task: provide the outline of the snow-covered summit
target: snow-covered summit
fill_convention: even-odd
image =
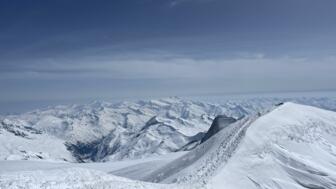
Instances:
[[[211,180],[211,184],[213,188],[220,188],[225,185],[228,188],[275,188],[335,188],[336,184],[336,113],[331,111],[323,110],[318,108],[292,103],[285,103],[274,110],[258,119],[249,126],[244,137],[236,152],[230,159],[216,174]]]

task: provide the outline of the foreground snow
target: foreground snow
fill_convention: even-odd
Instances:
[[[106,188],[123,189],[131,189],[129,188],[138,189],[167,189],[172,187],[177,188],[177,186],[171,186],[159,184],[141,182],[119,177],[110,175],[103,172],[96,171],[87,169],[73,168],[66,168],[64,169],[55,169],[39,171],[35,171],[15,172],[3,175],[0,175],[0,188],[8,189],[31,188],[49,188],[66,189],[70,188],[91,189],[102,189]],[[183,188],[180,185],[179,188]]]
[[[46,188],[53,189],[86,188],[95,189],[106,188],[127,189],[131,188],[138,189],[146,188],[147,189],[161,189],[188,188],[191,186],[171,184],[171,185],[148,183],[129,179],[112,175],[111,172],[130,167],[137,167],[138,174],[141,174],[141,171],[149,171],[165,164],[185,154],[180,152],[161,156],[156,156],[144,159],[134,160],[129,160],[118,162],[94,163],[73,163],[30,160],[29,161],[15,160],[10,160],[0,161],[0,188],[8,189],[29,188]],[[145,170],[142,169],[142,165],[151,165]]]

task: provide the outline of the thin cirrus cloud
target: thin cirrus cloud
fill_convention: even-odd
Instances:
[[[239,53],[240,56],[229,58],[225,58],[203,59],[188,57],[168,55],[163,56],[163,54],[146,56],[136,55],[139,57],[129,56],[129,58],[97,57],[81,57],[74,61],[74,59],[45,59],[38,60],[25,66],[11,67],[0,70],[3,76],[12,77],[53,78],[55,79],[64,77],[81,78],[101,78],[124,79],[174,79],[178,78],[195,79],[214,79],[237,78],[235,77],[246,78],[271,77],[280,79],[283,78],[294,78],[310,76],[331,77],[336,66],[334,63],[334,57],[330,56],[322,59],[317,60],[313,58],[281,56],[275,57],[267,56],[262,53]]]
[[[179,96],[238,93],[273,92],[319,90],[332,90],[330,82],[336,80],[335,72],[336,68],[334,61],[336,57],[315,58],[283,56],[274,57],[261,53],[237,53],[241,56],[229,58],[201,59],[176,55],[145,55],[141,57],[138,53],[136,58],[132,55],[124,55],[128,58],[88,57],[82,57],[74,62],[73,58],[52,59],[36,61],[24,67],[9,69],[2,69],[0,73],[0,85],[4,86],[1,96],[0,103],[6,105],[0,108],[0,112],[23,111],[48,105],[55,104],[85,102],[96,99],[104,100],[132,98],[154,98],[175,95]]]

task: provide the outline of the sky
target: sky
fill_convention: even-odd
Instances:
[[[95,100],[120,100],[176,96],[270,92],[307,91],[331,91],[336,89],[336,0],[150,0],[0,0],[0,113],[20,111],[24,109],[60,103],[74,103]]]

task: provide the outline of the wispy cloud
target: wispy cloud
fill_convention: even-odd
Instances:
[[[237,52],[237,56],[233,57],[201,58],[178,54],[157,52],[146,54],[126,54],[120,57],[108,56],[87,56],[83,55],[79,57],[31,60],[19,65],[5,68],[0,70],[0,84],[5,90],[0,95],[3,101],[19,99],[34,100],[96,98],[105,98],[119,96],[161,96],[211,93],[218,93],[272,91],[332,89],[330,83],[336,81],[336,70],[335,57],[329,57],[316,59],[307,57],[279,56],[275,57],[262,53],[255,53]]]
[[[157,53],[159,54],[130,55],[126,55],[122,58],[108,57],[83,56],[76,59],[69,59],[65,58],[57,59],[40,59],[18,67],[9,67],[1,69],[1,77],[25,77],[29,76],[34,77],[49,77],[53,78],[70,76],[71,77],[111,78],[116,79],[174,79],[178,78],[201,79],[223,79],[271,77],[272,78],[296,78],[317,75],[321,77],[332,76],[336,68],[332,57],[327,57],[316,63],[314,59],[302,57],[292,57],[288,56],[272,57],[268,56],[263,53],[237,53],[239,56],[228,58],[203,58],[203,59],[171,54],[167,54]]]

